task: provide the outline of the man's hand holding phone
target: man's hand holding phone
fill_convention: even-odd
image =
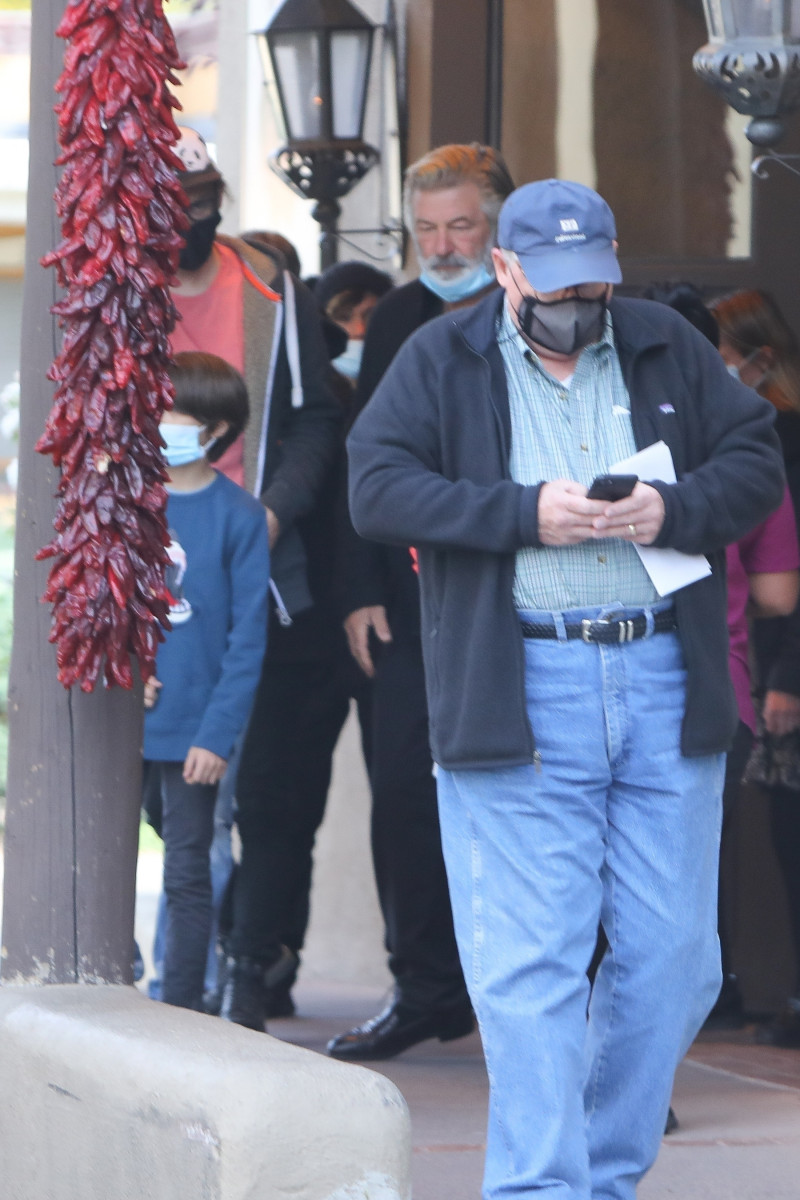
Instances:
[[[590,495],[593,487],[601,481],[613,481],[609,489],[611,502],[594,522],[592,537],[599,539],[615,537],[642,545],[650,545],[656,538],[663,524],[665,512],[663,499],[655,488],[638,480],[636,476],[618,475],[598,477],[588,491]]]
[[[609,507],[607,501],[588,499],[586,486],[575,481],[561,479],[544,483],[539,491],[538,514],[538,530],[541,543],[548,546],[562,546],[578,544],[594,537],[594,523]]]
[[[586,540],[615,537],[643,545],[651,544],[657,536],[664,520],[664,503],[657,490],[639,481],[635,475],[604,475],[596,478],[588,489],[575,481],[559,480],[545,483],[540,490],[538,511],[540,540],[544,546],[574,545]]]

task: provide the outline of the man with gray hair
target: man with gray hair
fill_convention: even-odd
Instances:
[[[620,277],[613,213],[599,195],[583,185],[551,179],[518,188],[501,209],[494,263],[501,290],[467,311],[430,323],[402,348],[349,438],[352,515],[362,536],[416,546],[419,558],[423,648],[443,844],[460,955],[481,1032],[491,1084],[484,1200],[634,1200],[637,1184],[655,1159],[665,1125],[674,1071],[718,995],[721,974],[716,922],[717,875],[724,761],[739,719],[729,674],[724,551],[779,505],[785,483],[771,406],[730,376],[717,352],[689,323],[665,305],[611,296]],[[591,991],[587,975],[600,924],[609,942]],[[656,548],[687,573],[659,585]]]
[[[348,526],[344,531],[345,628],[352,653],[365,674],[373,679],[373,717],[371,765],[373,859],[395,989],[390,1004],[378,1017],[332,1040],[328,1053],[347,1061],[389,1058],[427,1038],[454,1039],[474,1029],[474,1019],[458,959],[442,854],[430,753],[419,625],[418,580],[408,546],[388,547],[363,541]],[[514,187],[505,163],[493,148],[475,143],[445,145],[428,153],[405,172],[404,210],[422,275],[388,294],[373,311],[365,341],[356,405],[363,408],[407,336],[434,317],[468,307],[496,288],[492,255],[500,206]]]

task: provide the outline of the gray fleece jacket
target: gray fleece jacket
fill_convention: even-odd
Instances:
[[[472,308],[442,316],[424,326],[403,346],[349,435],[350,501],[354,526],[363,537],[416,547],[419,553],[423,643],[433,759],[449,768],[498,767],[534,761],[535,741],[525,706],[523,641],[512,592],[517,550],[538,544],[538,486],[523,486],[509,478],[511,428],[505,372],[495,327],[504,295],[500,291]],[[665,521],[655,545],[708,555],[713,574],[675,594],[675,607],[688,675],[681,747],[686,756],[726,751],[738,721],[728,666],[724,550],[779,506],[785,477],[771,405],[730,376],[715,349],[680,315],[656,302],[613,299],[610,306],[616,345],[630,397],[634,438],[639,449],[663,438],[671,450],[678,479],[675,485],[654,482],[665,503]]]

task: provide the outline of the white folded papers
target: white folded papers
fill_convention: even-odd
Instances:
[[[633,544],[652,582],[660,596],[665,596],[711,574],[711,568],[704,555],[690,555],[671,548],[656,548]],[[672,484],[677,482],[673,459],[669,447],[662,439],[628,458],[614,464],[608,469],[611,474],[636,474],[642,482],[657,480]]]

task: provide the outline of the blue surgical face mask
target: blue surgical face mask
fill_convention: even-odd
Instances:
[[[159,431],[166,445],[163,451],[164,457],[169,466],[175,467],[189,464],[205,457],[206,453],[215,443],[217,439],[211,438],[202,445],[199,439],[204,427],[193,425],[187,425],[168,422],[160,422]]]
[[[450,303],[456,303],[478,293],[494,282],[495,277],[488,269],[485,263],[481,262],[473,267],[469,272],[457,276],[451,280],[444,279],[428,270],[423,270],[420,276],[421,283],[444,301]]]
[[[357,339],[348,339],[345,351],[331,362],[334,368],[351,380],[356,380],[360,370],[364,344],[363,340]]]
[[[758,347],[745,357],[740,364],[726,364],[726,368],[729,374],[739,382],[744,382],[741,378],[741,368],[749,364],[760,352]],[[766,370],[755,383],[747,385],[755,389],[758,389],[770,373]]]

